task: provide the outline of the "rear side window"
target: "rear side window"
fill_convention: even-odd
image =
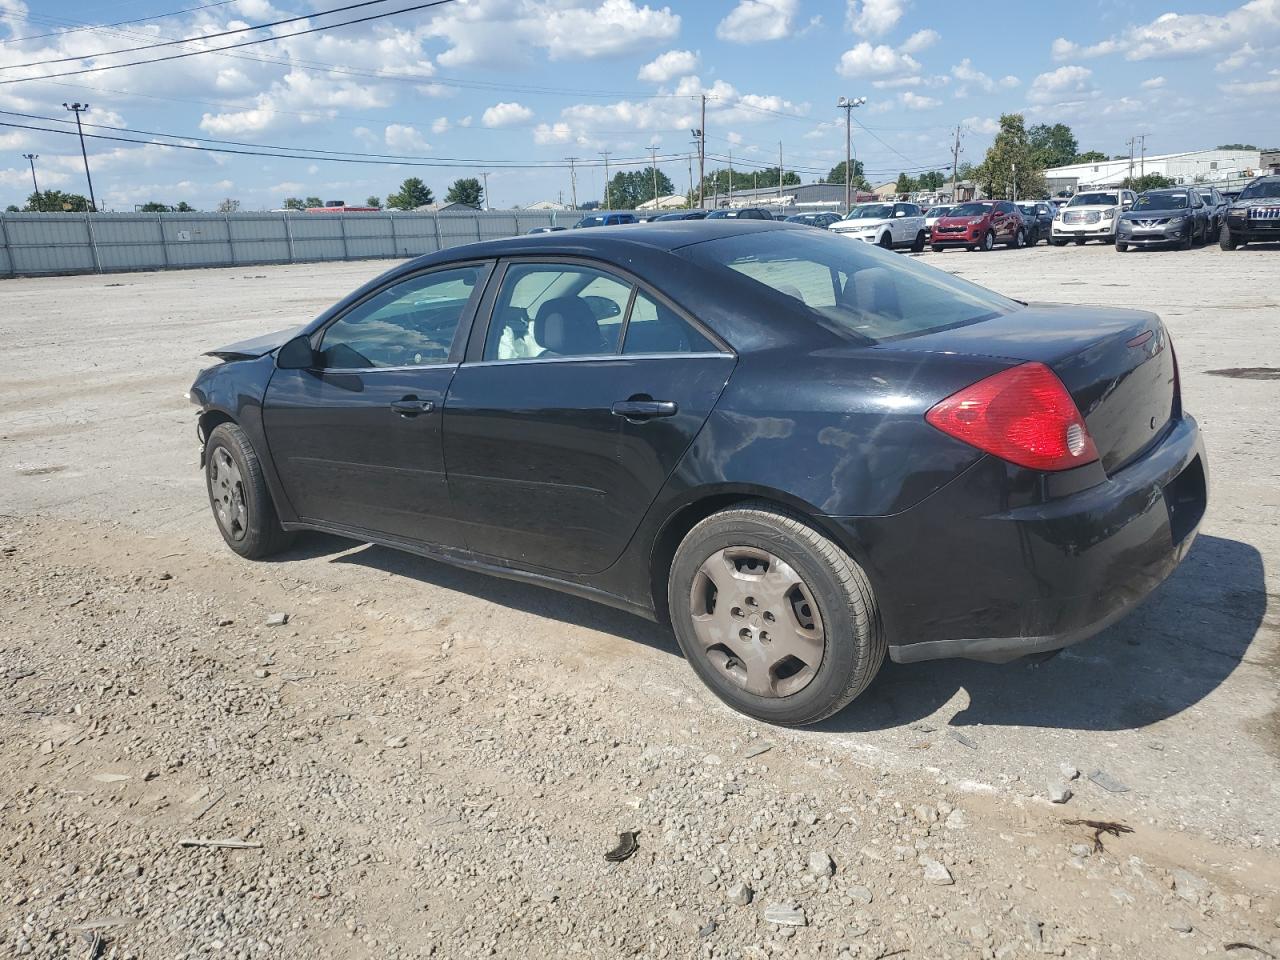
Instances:
[[[614,354],[618,347],[623,320],[633,288],[612,275],[586,267],[566,264],[514,264],[507,270],[494,310],[484,354],[486,361]]]
[[[718,348],[671,309],[642,292],[637,292],[627,324],[623,350],[623,354],[680,353],[718,352]]]
[[[910,258],[888,255],[867,245],[853,243],[824,231],[780,231],[758,234],[746,234],[694,244],[678,252],[713,273],[724,273],[791,299],[821,325],[846,338],[862,342],[886,342],[969,324],[1019,309],[1018,303]]]

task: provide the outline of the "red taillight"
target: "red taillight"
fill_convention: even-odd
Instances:
[[[963,389],[938,403],[926,415],[926,420],[937,429],[1013,464],[1041,471],[1057,471],[1076,467],[1098,460],[1097,450],[1076,404],[1057,376],[1045,364],[1030,362],[1002,371]]]

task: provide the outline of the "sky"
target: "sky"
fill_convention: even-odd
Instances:
[[[1280,146],[1280,1],[1048,0],[979,6],[932,0],[736,0],[662,3],[639,0],[460,0],[367,22],[290,37],[283,34],[418,5],[425,0],[393,0],[320,16],[357,0],[0,0],[0,123],[0,155],[0,206],[26,201],[32,174],[23,154],[34,153],[41,187],[88,194],[73,119],[63,102],[88,102],[85,132],[118,139],[88,139],[87,147],[100,207],[125,212],[148,200],[210,209],[225,197],[239,200],[244,210],[276,208],[290,195],[362,203],[370,194],[385,198],[405,177],[420,176],[440,198],[455,178],[486,174],[493,207],[572,197],[567,157],[574,157],[578,200],[600,198],[605,151],[612,169],[646,167],[652,155],[681,192],[689,186],[690,137],[705,93],[707,169],[733,162],[743,170],[783,163],[809,183],[845,157],[845,124],[838,97],[867,97],[853,113],[853,149],[873,182],[950,165],[954,129],[961,128],[962,161],[980,162],[1003,112],[1021,112],[1028,123],[1068,123],[1083,149],[1125,154],[1127,138],[1143,133],[1148,154],[1183,152],[1234,142]],[[304,16],[306,21],[128,54],[115,51]],[[271,42],[117,69],[96,68],[265,37]],[[270,157],[189,149],[185,146],[297,155]]]

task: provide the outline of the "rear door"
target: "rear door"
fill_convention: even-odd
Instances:
[[[441,433],[444,400],[464,347],[470,321],[491,264],[473,263],[437,269],[394,282],[352,306],[316,335],[319,363],[313,370],[275,370],[264,399],[263,418],[268,444],[292,506],[302,519],[423,542],[455,546],[459,540],[445,480]]]
[[[483,310],[490,315],[487,333],[479,324],[451,386],[445,410],[444,442],[451,497],[466,528],[469,549],[514,564],[571,574],[599,573],[619,557],[649,506],[710,413],[736,361],[732,352],[653,289],[609,267],[582,260],[515,260],[504,265]]]

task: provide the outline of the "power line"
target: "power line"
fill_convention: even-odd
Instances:
[[[91,67],[34,77],[13,78],[0,81],[0,85],[100,72],[128,67],[175,60],[233,49],[326,31],[340,27],[378,20],[397,15],[452,3],[457,0],[431,0],[425,3],[367,16],[264,38],[259,38],[219,47],[172,54],[166,56],[109,65]]]
[[[40,34],[6,38],[0,41],[0,44],[16,43],[56,36],[63,36],[88,30],[95,31],[107,28],[142,23],[226,5],[235,2],[235,0],[217,0],[215,2],[135,19],[121,21],[100,25],[90,25],[72,21],[62,21],[72,25],[63,29]],[[34,17],[28,15],[19,17],[28,22],[39,22],[58,23],[61,18]],[[15,15],[10,12],[9,16]]]
[[[168,40],[126,48],[88,53],[81,55],[0,66],[4,70],[18,69],[91,59],[166,47],[193,42],[213,40],[222,37],[260,30],[374,5],[389,2],[389,0],[361,0],[361,2],[260,24],[220,31],[215,33]]]

